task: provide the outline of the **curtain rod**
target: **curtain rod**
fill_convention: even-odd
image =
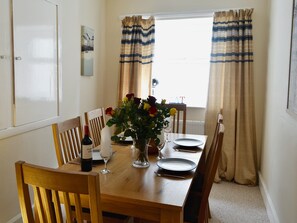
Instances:
[[[120,21],[121,20],[128,16],[133,16],[137,15],[141,16],[146,17],[154,16],[156,20],[168,19],[183,18],[202,17],[210,17],[213,15],[214,11],[200,11],[195,12],[191,11],[193,12],[175,12],[157,13],[139,13],[123,15],[119,16]]]
[[[119,18],[121,20],[128,16],[141,16],[149,18],[150,16],[154,16],[156,20],[169,19],[188,18],[210,17],[212,17],[215,12],[223,11],[236,10],[245,9],[243,8],[230,8],[228,9],[222,9],[202,10],[197,11],[181,12],[173,12],[153,13],[139,13],[123,15],[120,15]]]

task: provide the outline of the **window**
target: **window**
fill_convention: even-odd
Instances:
[[[152,94],[157,98],[163,98],[167,100],[167,102],[182,102],[186,103],[188,107],[205,107],[207,98],[208,88],[211,46],[212,24],[212,17],[195,18],[162,20],[156,20],[155,47],[155,53],[152,71],[153,83]]]

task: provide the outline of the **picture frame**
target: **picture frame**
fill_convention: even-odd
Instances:
[[[84,76],[93,76],[94,52],[94,31],[92,28],[85,26],[81,26],[81,75]]]
[[[289,75],[288,92],[287,111],[297,117],[297,1],[295,0],[293,2],[293,12],[292,21],[291,42],[290,63]]]

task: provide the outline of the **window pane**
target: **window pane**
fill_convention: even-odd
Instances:
[[[205,107],[206,105],[208,87],[211,45],[212,18],[193,18],[191,19],[161,20],[156,20],[156,32],[155,37],[156,41],[155,46],[155,54],[153,66],[153,78],[158,79],[158,85],[153,90],[152,94],[159,99],[167,99],[168,102],[181,102],[182,100],[190,107]]]

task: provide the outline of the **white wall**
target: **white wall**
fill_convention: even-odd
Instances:
[[[103,106],[104,95],[104,91],[105,69],[105,23],[105,0],[92,0],[84,1],[86,0],[81,0],[80,7],[79,9],[81,14],[81,25],[86,25],[94,29],[95,29],[95,47],[94,71],[95,75],[91,77],[82,77],[80,83],[81,90],[80,101],[80,113],[93,109],[99,106]],[[94,95],[93,92],[98,92]]]
[[[105,90],[109,93],[105,95],[105,106],[112,106],[116,105],[117,99],[117,90],[118,83],[120,46],[121,34],[121,25],[120,16],[146,14],[156,14],[206,12],[210,12],[222,10],[226,10],[236,8],[254,8],[253,19],[254,49],[254,69],[256,117],[257,136],[257,140],[259,155],[260,157],[260,150],[262,143],[263,116],[266,84],[266,72],[267,50],[267,33],[268,29],[267,24],[267,0],[207,0],[189,0],[185,1],[175,0],[149,0],[109,0],[105,2],[107,7],[106,22],[106,37],[107,49],[106,56],[107,60],[106,73],[107,77]],[[204,118],[204,110],[189,111],[188,119],[193,117],[195,119]],[[194,115],[196,111],[198,115]]]
[[[264,186],[266,196],[265,198],[272,212],[273,222],[279,222],[292,223],[296,222],[297,216],[297,176],[296,172],[297,168],[297,118],[293,117],[286,112],[288,85],[290,48],[290,42],[293,0],[271,0],[270,21],[269,44],[267,80],[267,94],[263,143],[262,163],[261,168],[262,183]]]
[[[105,47],[104,43],[105,29],[105,0],[61,0],[62,20],[62,87],[61,113],[62,119],[74,117],[78,115],[82,115],[84,111],[90,110],[98,106],[102,106],[103,97],[101,95],[103,91],[104,74],[105,66],[104,55]],[[0,175],[1,179],[0,188],[0,222],[15,222],[18,218],[20,213],[17,194],[14,167],[14,163],[19,160],[52,167],[57,167],[57,163],[52,136],[52,131],[50,126],[0,140]],[[82,77],[80,74],[80,25],[86,25],[95,29],[95,36],[94,77]]]

